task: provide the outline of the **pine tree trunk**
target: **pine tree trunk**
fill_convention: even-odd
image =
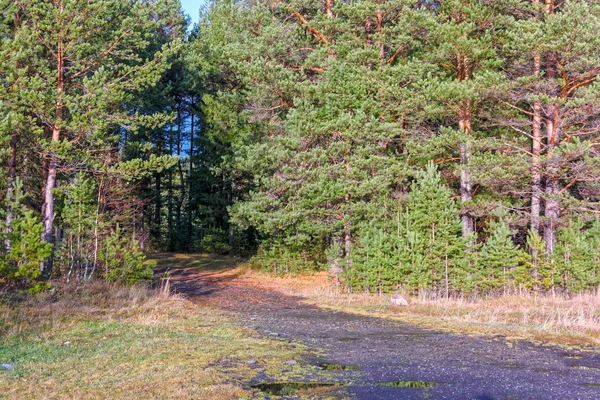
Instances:
[[[378,34],[381,34],[383,29],[382,27],[383,23],[383,13],[381,9],[377,9],[377,21],[376,30]],[[383,41],[381,41],[377,44],[379,44],[379,59],[383,61],[385,57],[385,45]]]
[[[43,228],[44,226],[42,239],[48,243],[52,243],[53,233],[54,209],[54,195],[53,191],[56,185],[57,168],[58,158],[55,152],[51,152],[49,159],[46,183],[44,189],[44,203],[42,212]],[[60,139],[60,129],[55,124],[52,134],[52,142],[58,142]]]
[[[43,224],[42,241],[49,243],[53,243],[54,223],[54,189],[56,185],[57,168],[58,158],[55,152],[51,151],[47,178],[44,189],[44,202],[42,212],[42,220]],[[48,260],[40,266],[41,273],[48,274],[51,272],[51,261],[52,257],[51,255]],[[52,142],[58,142],[60,138],[60,129],[55,125],[53,129],[52,138]]]
[[[560,158],[554,154],[556,148],[559,144],[560,138],[558,124],[558,112],[556,104],[549,107],[550,117],[547,123],[547,155],[548,159],[546,183],[545,193],[546,197],[545,206],[545,222],[544,237],[546,245],[546,254],[550,259],[556,245],[556,231],[560,214],[559,183],[559,178]]]
[[[346,271],[349,271],[352,265],[351,248],[352,248],[351,227],[350,222],[346,222],[344,226],[345,234],[344,242],[346,261]]]
[[[459,145],[460,159],[460,163],[461,167],[460,172],[460,182],[461,202],[463,205],[461,212],[462,230],[463,239],[464,238],[469,240],[474,231],[474,224],[473,219],[469,212],[465,206],[465,203],[472,201],[472,191],[471,174],[469,165],[469,161],[471,154],[471,148],[470,143],[466,142]]]
[[[182,210],[184,201],[186,194],[186,184],[183,171],[183,167],[181,159],[182,137],[182,129],[181,106],[181,101],[179,104],[177,115],[178,122],[177,143],[178,168],[179,182],[179,189],[177,205],[176,212],[176,225],[177,235],[182,230],[181,221]]]
[[[474,220],[465,204],[473,200],[470,164],[471,151],[470,138],[472,127],[472,112],[470,100],[465,100],[460,109],[459,114],[459,129],[462,133],[464,137],[464,141],[459,145],[460,165],[460,175],[461,211],[462,233],[463,238],[468,241],[469,246],[474,245],[472,238],[474,231]],[[459,61],[457,67],[457,80],[460,82],[466,81],[470,79],[470,62],[468,56],[459,56]]]
[[[334,0],[326,0],[326,13],[327,17],[331,18],[334,16],[332,10],[334,6]]]
[[[168,213],[167,217],[168,217],[167,225],[168,229],[168,248],[170,252],[174,251],[174,243],[173,220],[173,212],[174,204],[173,200],[174,195],[173,190],[173,168],[168,169],[168,179],[167,184],[168,198],[167,203]],[[172,156],[173,154],[173,123],[171,123],[169,130],[169,155]]]
[[[540,163],[542,143],[542,103],[536,100],[533,105],[532,136],[532,168],[531,166],[532,180],[531,209],[530,224],[530,229],[538,235],[540,234],[540,222],[542,187],[542,172]],[[534,247],[531,250],[533,265],[532,277],[537,281],[538,277],[538,266],[539,252],[538,248]],[[541,57],[539,53],[535,53],[533,60],[533,72],[537,79],[541,74]],[[539,0],[533,0],[533,5],[539,6]]]
[[[154,239],[157,240],[161,247],[163,245],[162,228],[162,210],[163,206],[162,191],[163,184],[162,180],[163,174],[162,172],[157,172],[155,178],[155,191],[156,195],[155,199],[154,220],[154,224],[153,228],[154,234]],[[162,155],[164,154],[164,139],[163,132],[161,129],[157,138],[157,154]]]
[[[57,173],[58,156],[54,150],[51,150],[49,158],[47,179],[43,190],[44,196],[44,202],[42,210],[42,219],[43,225],[42,240],[48,243],[53,243],[54,223],[54,190],[56,185]],[[56,112],[55,121],[52,128],[51,144],[55,145],[60,141],[62,118],[63,120],[64,107],[63,102],[65,65],[64,64],[64,48],[62,34],[62,28],[59,28],[57,55],[57,97],[55,106]],[[40,267],[41,272],[47,274],[51,273],[52,255]],[[60,14],[64,12],[63,6],[61,2],[60,7]]]
[[[346,260],[346,271],[350,270],[352,263],[351,253],[352,243],[351,228],[351,224],[348,219],[344,224],[344,249]],[[344,217],[348,217],[350,213],[350,206],[352,198],[351,193],[347,192],[345,196],[345,202],[348,209],[344,216]],[[346,181],[348,184],[350,180],[351,170],[350,164],[348,159],[346,159],[345,165]],[[351,154],[350,149],[346,153],[346,157],[349,158]]]
[[[193,170],[194,136],[194,105],[193,100],[190,107],[191,115],[190,137],[189,158],[189,163],[187,188],[188,194],[187,215],[188,233],[187,238],[188,242],[188,246],[187,250],[191,251],[193,244],[193,233],[192,208],[191,204],[192,200],[192,186]]]
[[[544,237],[547,257],[552,261],[552,254],[556,246],[556,233],[558,222],[560,217],[559,178],[560,159],[554,154],[556,149],[560,143],[560,126],[558,105],[555,103],[547,106],[547,130],[546,134],[547,142],[547,159],[545,197],[545,218]],[[557,76],[556,66],[554,61],[548,61],[546,73],[546,77],[552,87]],[[555,4],[554,0],[545,0],[545,11],[549,14],[554,14]],[[558,95],[557,91],[553,89],[550,94],[551,98],[557,99]]]
[[[155,202],[153,232],[155,240],[161,241],[161,236],[162,214],[162,201],[161,197],[162,185],[161,172],[157,172],[155,179],[155,194],[156,192]]]
[[[532,140],[532,167],[531,171],[532,175],[531,215],[530,225],[533,231],[538,234],[540,233],[540,222],[541,200],[542,189],[540,160],[542,144],[542,104],[537,100],[533,105]],[[534,74],[539,77],[541,72],[541,58],[539,54],[534,55]]]

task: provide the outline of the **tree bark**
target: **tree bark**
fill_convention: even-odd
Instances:
[[[559,144],[560,140],[560,133],[558,117],[558,106],[554,104],[549,107],[549,117],[547,123],[547,155],[548,161],[546,174],[545,203],[545,221],[544,238],[546,246],[546,254],[550,259],[556,245],[556,231],[560,214],[560,207],[559,190],[560,192],[559,175],[560,159],[555,155],[555,151]],[[548,70],[548,78],[553,79],[554,73]]]
[[[540,162],[542,143],[542,103],[536,100],[533,105],[532,138],[532,168],[531,166],[532,180],[531,211],[531,217],[530,224],[533,231],[538,234],[540,233],[540,222],[541,200],[542,189],[541,184],[541,167]],[[534,75],[539,77],[541,72],[541,58],[539,54],[534,54]]]
[[[538,235],[540,234],[540,218],[541,208],[542,186],[542,170],[540,161],[542,148],[542,103],[536,100],[533,105],[532,136],[532,163],[531,167],[532,181],[531,208],[530,229]],[[532,248],[531,252],[533,260],[533,269],[531,273],[534,279],[538,280],[538,262],[539,256],[537,248]],[[541,73],[541,58],[539,54],[534,54],[534,75],[539,77]]]
[[[352,265],[352,259],[351,252],[352,244],[351,227],[350,222],[346,222],[344,225],[345,237],[344,244],[344,248],[346,259],[346,270],[349,271]]]
[[[546,129],[547,149],[546,185],[545,190],[545,218],[544,235],[546,255],[551,262],[552,254],[556,246],[556,232],[560,216],[560,210],[561,206],[559,197],[560,187],[559,176],[560,161],[555,154],[556,149],[560,143],[560,129],[559,112],[557,103],[555,102],[547,107]],[[558,91],[554,88],[557,74],[556,66],[554,60],[548,60],[546,71],[546,77],[549,83],[552,88],[549,94],[551,98],[557,99],[558,95]],[[545,12],[548,14],[553,14],[555,9],[555,2],[552,0],[545,0]]]
[[[461,212],[462,230],[463,239],[464,238],[469,240],[474,231],[474,224],[473,219],[465,205],[466,202],[472,201],[472,189],[471,174],[469,165],[469,161],[471,154],[471,148],[470,143],[466,142],[459,145],[460,159],[460,163],[461,167],[460,172],[460,182],[461,202],[463,205]]]
[[[193,98],[190,107],[191,119],[190,132],[189,163],[187,188],[188,196],[187,212],[188,216],[188,247],[187,251],[191,251],[193,244],[193,237],[194,235],[192,215],[192,189],[193,167],[194,145],[194,134],[195,130],[194,121],[195,117],[194,112],[194,103]]]
[[[43,190],[44,196],[44,202],[42,210],[42,220],[43,224],[42,241],[49,243],[53,243],[54,224],[54,189],[56,185],[57,177],[57,172],[58,156],[52,148],[49,157],[47,179]],[[56,55],[57,59],[57,97],[55,105],[56,114],[54,123],[52,129],[51,144],[55,145],[60,141],[61,133],[61,126],[64,112],[63,97],[65,83],[64,78],[65,71],[64,58],[65,57],[63,39],[62,28],[59,28],[57,51]],[[48,260],[40,266],[41,272],[48,275],[51,271],[52,257],[51,255]],[[62,2],[59,5],[61,15],[65,11]]]
[[[334,15],[332,10],[334,6],[334,0],[326,0],[326,13],[327,17],[332,18],[333,18]]]
[[[173,186],[173,168],[169,168],[168,173],[167,187],[168,195],[167,203],[168,213],[167,217],[168,217],[167,225],[168,229],[168,248],[170,252],[174,251],[174,243],[173,218],[174,199]],[[172,156],[173,154],[173,124],[171,121],[169,131],[169,155]]]
[[[381,35],[383,30],[383,13],[381,9],[378,9],[377,11],[376,26],[376,30],[379,35]],[[379,47],[379,56],[380,60],[384,60],[385,56],[385,46],[384,42],[380,40],[378,43]]]
[[[351,248],[352,250],[352,240],[351,223],[349,219],[344,222],[344,251],[346,259],[346,271],[349,271],[352,265]],[[347,149],[346,154],[347,158],[345,162],[345,173],[346,183],[349,183],[350,179],[351,171],[350,163],[349,159],[351,155],[351,151]],[[345,202],[348,209],[343,217],[349,218],[350,212],[350,208],[352,197],[351,192],[346,192],[345,197]]]
[[[11,136],[10,148],[8,165],[7,188],[8,192],[12,193],[14,189],[14,183],[16,178],[17,152],[18,138],[18,134],[15,130]],[[12,225],[8,221],[9,215],[12,222],[12,211],[9,209],[7,213],[7,226]]]
[[[161,173],[157,171],[155,178],[155,190],[156,196],[155,200],[153,232],[154,238],[156,240],[161,241],[161,236],[162,214],[162,202],[161,195],[162,187],[161,182],[162,180]]]
[[[560,216],[560,210],[561,206],[559,196],[560,188],[558,176],[557,177],[560,161],[552,153],[556,146],[554,144],[551,149],[549,145],[548,154],[549,160],[548,165],[546,189],[545,216],[546,220],[545,224],[544,237],[546,245],[546,252],[548,257],[551,257],[556,245],[556,232]],[[549,139],[558,142],[558,132],[549,133]]]
[[[177,113],[178,122],[177,143],[178,169],[179,181],[179,189],[178,198],[176,212],[176,229],[178,233],[183,229],[181,222],[182,211],[183,205],[186,195],[186,190],[187,186],[185,181],[183,169],[183,165],[181,160],[182,138],[182,117],[181,112],[182,102],[180,100]]]
[[[465,204],[473,199],[470,165],[471,149],[470,138],[472,127],[472,108],[470,100],[465,100],[460,108],[459,115],[459,130],[463,133],[465,140],[459,145],[460,163],[460,182],[461,202],[462,206],[461,211],[462,233],[463,238],[468,240],[469,246],[474,245],[472,238],[474,231],[474,220]],[[459,82],[470,80],[470,65],[468,57],[463,55],[459,57],[457,72],[457,77]]]
[[[12,199],[14,191],[14,184],[16,177],[16,161],[17,151],[18,135],[15,130],[11,136],[10,149],[8,165],[7,188],[7,203],[5,224],[7,233],[11,233],[14,216],[10,200]],[[8,252],[11,248],[11,243],[8,237],[5,241],[5,247]]]

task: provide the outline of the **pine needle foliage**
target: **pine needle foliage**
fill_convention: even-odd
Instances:
[[[436,292],[440,295],[468,291],[473,285],[473,277],[469,272],[465,241],[461,238],[461,227],[458,206],[453,198],[450,190],[444,186],[439,172],[431,161],[423,171],[418,171],[406,200],[397,210],[397,221],[382,219],[363,226],[359,244],[355,247],[353,255],[354,261],[353,267],[348,273],[348,282],[350,286],[371,291],[381,291],[404,290],[415,293],[421,292]]]

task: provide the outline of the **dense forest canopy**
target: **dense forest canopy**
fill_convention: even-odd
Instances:
[[[17,0],[0,0],[0,157],[4,168],[0,180],[1,216],[0,281],[44,289],[48,277],[80,282],[98,278],[131,282],[151,276],[150,265],[144,262],[144,251],[225,252],[252,257],[253,263],[278,273],[293,273],[322,268],[333,272],[347,290],[424,292],[439,295],[502,293],[511,290],[578,292],[600,286],[600,53],[600,3],[588,0],[440,0],[370,0],[212,1],[202,13],[200,23],[191,30],[178,0]]]

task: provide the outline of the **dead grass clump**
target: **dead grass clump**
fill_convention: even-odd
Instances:
[[[410,307],[406,309],[392,309],[391,313],[425,317],[431,320],[437,319],[458,327],[471,325],[481,332],[495,332],[566,344],[600,345],[600,294],[588,293],[570,297],[562,296],[527,294],[470,299],[459,298],[451,299],[438,299],[418,298],[412,299]]]
[[[212,385],[202,388],[198,394],[199,398],[208,399],[220,399],[225,400],[232,399],[250,398],[252,394],[248,391],[241,388],[241,387],[230,384],[220,384],[218,385]]]
[[[126,287],[107,283],[103,281],[97,281],[90,284],[76,287],[57,284],[50,291],[31,296],[24,297],[5,294],[0,304],[0,336],[9,336],[26,332],[59,330],[76,322],[92,319],[109,320],[130,318],[149,323],[163,319],[165,312],[175,313],[178,308],[183,306],[183,301],[176,296],[169,295],[167,291],[162,288],[153,289],[146,286],[138,286]],[[172,307],[165,307],[166,301]]]

